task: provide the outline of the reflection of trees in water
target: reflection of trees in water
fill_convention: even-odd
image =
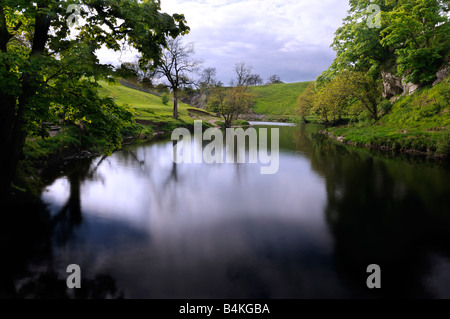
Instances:
[[[152,203],[151,207],[157,207],[159,212],[173,211],[177,205],[177,193],[178,189],[177,184],[184,182],[178,171],[178,165],[172,161],[170,162],[170,166],[162,167],[153,164],[153,161],[158,160],[157,155],[149,153],[153,148],[143,147],[139,153],[133,148],[129,148],[118,153],[116,153],[120,158],[121,161],[125,162],[128,167],[139,168],[139,178],[145,177],[145,183],[141,185],[145,188],[143,192],[148,200]],[[165,145],[166,142],[153,144],[153,146]],[[171,143],[175,146],[176,142]]]
[[[69,170],[67,175],[70,185],[70,194],[69,199],[56,215],[50,216],[46,206],[39,200],[34,200],[25,194],[18,194],[12,198],[1,198],[2,221],[0,225],[0,250],[2,254],[2,261],[0,265],[0,298],[50,298],[54,299],[67,298],[120,298],[123,294],[116,288],[115,279],[108,275],[97,274],[94,279],[82,278],[82,289],[69,290],[66,285],[67,274],[64,269],[54,270],[52,264],[52,242],[55,237],[58,243],[65,243],[73,233],[74,229],[82,223],[81,200],[81,183],[86,179],[98,179],[97,169],[101,163],[91,168],[85,163],[78,163]],[[35,268],[30,268],[30,265],[42,265]]]
[[[380,264],[382,271],[382,290],[370,292],[385,297],[429,297],[423,282],[424,276],[430,271],[429,253],[436,250],[448,257],[450,252],[450,216],[443,213],[448,210],[448,200],[438,194],[450,194],[448,183],[448,175],[428,167],[418,166],[411,179],[412,166],[400,160],[390,160],[373,157],[369,151],[350,148],[330,140],[325,136],[307,134],[305,130],[296,132],[297,146],[309,155],[312,168],[326,179],[326,187],[328,200],[325,212],[326,218],[335,240],[335,254],[338,271],[345,278],[347,282],[364,293],[369,293],[366,284],[367,274],[366,269],[369,264]]]
[[[17,285],[18,286],[17,293],[19,298],[59,299],[119,299],[123,298],[123,293],[117,289],[115,280],[110,275],[96,275],[94,279],[81,279],[81,288],[77,289],[69,289],[67,288],[65,275],[59,276],[55,271],[46,271],[41,273],[37,273],[20,281]]]
[[[82,223],[81,194],[81,186],[84,181],[92,180],[99,181],[103,180],[103,177],[98,173],[98,169],[104,162],[108,160],[108,156],[103,156],[96,165],[92,165],[92,159],[77,162],[65,173],[70,186],[70,192],[68,200],[58,212],[52,217],[51,224],[54,229],[53,231],[57,242],[61,244],[66,243],[73,233],[74,229]]]
[[[115,154],[120,155],[120,160],[126,163],[130,167],[134,167],[139,169],[139,177],[145,179],[145,183],[143,183],[145,197],[151,203],[151,207],[160,213],[174,212],[187,203],[180,203],[180,198],[186,198],[186,196],[179,196],[179,192],[185,190],[183,186],[189,176],[193,176],[192,171],[187,172],[179,167],[184,167],[190,170],[200,169],[199,174],[210,174],[210,169],[201,170],[205,164],[186,164],[178,165],[170,159],[169,165],[154,165],[153,161],[158,160],[160,155],[155,147],[162,145],[167,145],[167,141],[156,144],[152,144],[152,147],[142,147],[138,153],[132,148],[127,149]],[[242,169],[242,164],[212,164],[215,165],[234,165],[233,183],[237,184],[242,184],[246,177],[247,171]],[[196,189],[190,189],[195,196],[201,197],[200,188]],[[172,156],[171,150],[167,154],[167,149],[163,147],[160,151],[165,155],[169,154]],[[177,141],[171,141],[172,147],[175,147]],[[204,142],[204,146],[211,142]],[[225,148],[223,153],[226,154]],[[194,152],[194,146],[192,151]]]

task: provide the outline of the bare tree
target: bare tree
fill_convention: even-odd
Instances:
[[[263,80],[259,74],[251,74],[248,81],[248,84],[252,86],[255,86],[263,84]]]
[[[217,72],[216,68],[208,67],[203,70],[200,77],[200,80],[203,85],[207,87],[213,86],[216,84],[216,80]]]
[[[278,75],[274,74],[275,75],[270,76],[268,80],[268,83],[271,84],[281,83],[281,79]]]
[[[168,87],[172,89],[174,99],[173,116],[174,119],[178,119],[178,94],[180,89],[188,85],[195,84],[192,79],[192,75],[198,72],[203,62],[203,61],[192,58],[195,53],[193,42],[186,45],[183,44],[180,37],[176,37],[178,38],[167,40],[167,48],[164,50],[160,66],[156,68],[154,72],[155,76],[164,77],[168,80]]]
[[[249,82],[248,84],[250,78],[252,74],[252,68],[251,66],[247,66],[245,62],[240,62],[235,65],[235,66],[234,70],[236,74],[236,75],[237,86],[248,86]]]

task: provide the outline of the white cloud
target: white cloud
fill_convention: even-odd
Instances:
[[[232,68],[237,61],[244,61],[253,66],[255,71],[265,78],[275,73],[280,75],[284,81],[289,82],[307,80],[312,80],[330,65],[335,55],[329,46],[333,39],[335,30],[340,26],[349,7],[346,0],[323,0],[319,1],[297,0],[162,0],[162,12],[172,13],[184,13],[191,30],[190,34],[185,37],[185,42],[195,41],[197,56],[205,60],[205,66],[217,67],[219,78],[226,83],[233,77]],[[132,53],[122,57],[127,59]]]

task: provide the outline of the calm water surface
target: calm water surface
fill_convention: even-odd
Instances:
[[[318,133],[319,126],[280,126],[280,170],[276,175],[261,175],[259,164],[172,164],[172,142],[168,140],[127,148],[108,157],[85,161],[66,169],[49,184],[41,199],[47,204],[54,225],[51,237],[51,258],[38,264],[62,270],[70,264],[79,264],[86,278],[108,275],[126,298],[338,298],[407,297],[450,298],[450,170],[443,165],[373,153],[366,150],[350,148],[329,140]],[[366,287],[368,264],[379,264],[382,270],[382,289],[373,292]]]

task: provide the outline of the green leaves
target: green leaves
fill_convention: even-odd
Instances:
[[[312,97],[302,96],[299,99],[299,103],[300,111],[304,111],[304,109],[312,108],[314,112],[323,122],[327,123],[340,120],[345,116],[357,117],[363,112],[367,112],[372,119],[377,121],[379,114],[379,107],[381,100],[381,91],[380,82],[375,80],[363,72],[353,71],[341,71],[338,75],[328,82],[317,88]],[[308,100],[314,101],[309,103]]]
[[[403,0],[390,12],[385,14],[387,27],[382,33],[381,43],[385,46],[390,46],[396,49],[398,68],[398,76],[406,75],[406,81],[421,84],[426,84],[432,82],[435,78],[435,74],[440,65],[445,61],[445,57],[449,54],[450,46],[450,28],[449,19],[445,12],[448,12],[448,5],[447,1],[432,0]]]
[[[120,130],[124,124],[133,122],[132,113],[124,108],[117,106],[112,99],[101,98],[98,94],[98,79],[112,80],[111,66],[100,64],[95,52],[103,46],[119,51],[126,42],[141,52],[143,60],[158,66],[162,52],[162,48],[166,46],[168,38],[174,38],[189,31],[184,16],[180,14],[170,15],[160,12],[160,1],[120,0],[70,0],[66,1],[50,0],[35,2],[24,0],[0,0],[0,34],[5,35],[0,37],[0,95],[15,104],[7,107],[16,113],[11,114],[11,122],[3,122],[1,132],[10,133],[13,127],[13,122],[20,123],[28,135],[42,134],[43,122],[49,122],[77,126],[87,135],[92,135],[105,141],[106,151],[111,152],[121,141]],[[75,12],[66,10],[72,5],[77,5],[80,23],[76,30],[68,27],[68,19]],[[45,44],[38,47],[36,43]]]
[[[380,78],[381,70],[397,73],[400,77],[405,76],[407,81],[419,84],[427,84],[434,80],[436,71],[444,62],[450,51],[450,43],[449,4],[447,0],[379,0],[375,1],[361,0],[350,0],[351,9],[348,17],[344,19],[342,27],[338,28],[332,47],[336,51],[337,56],[331,67],[318,78],[319,86],[335,77],[340,71],[352,69],[368,73],[372,78]],[[378,5],[381,10],[381,23],[380,28],[370,28],[367,23],[370,18],[369,5]]]

